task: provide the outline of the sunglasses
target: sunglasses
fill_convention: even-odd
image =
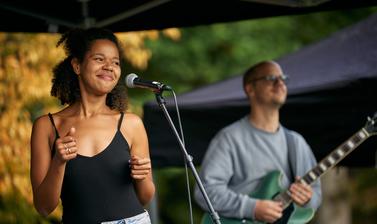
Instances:
[[[285,83],[288,81],[289,77],[287,75],[283,74],[279,75],[268,75],[261,77],[249,80],[251,81],[249,82],[254,82],[262,80],[270,82],[274,84],[278,82],[278,80],[280,80]]]

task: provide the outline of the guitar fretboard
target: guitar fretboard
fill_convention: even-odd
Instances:
[[[342,144],[323,159],[313,168],[303,176],[300,180],[303,184],[311,184],[319,178],[327,171],[333,167],[337,164],[369,137],[371,135],[363,128],[362,128]],[[292,201],[289,190],[286,190],[277,195],[274,200],[283,202],[283,207],[286,208]]]
[[[342,160],[358,146],[369,137],[369,133],[363,128],[357,132],[346,141],[333,151],[327,156],[323,159],[313,168],[308,172],[301,178],[301,182],[309,185],[311,184],[320,177],[328,170],[332,168]]]

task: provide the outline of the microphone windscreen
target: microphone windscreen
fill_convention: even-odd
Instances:
[[[126,86],[130,88],[135,88],[134,82],[134,78],[135,79],[139,77],[134,73],[130,73],[130,74],[126,76],[125,80],[126,82]]]

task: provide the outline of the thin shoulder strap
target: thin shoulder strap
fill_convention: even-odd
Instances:
[[[283,128],[286,138],[287,143],[288,159],[289,166],[291,174],[292,179],[291,181],[295,182],[295,175],[293,167],[293,159],[292,157],[294,152],[292,151],[294,150],[293,137],[291,134],[289,134],[287,129],[285,128]]]
[[[59,135],[59,134],[57,130],[56,126],[51,113],[48,113],[49,118],[53,126],[55,131],[56,139],[61,137]]]
[[[121,114],[120,118],[118,122],[118,130],[120,130],[123,119],[124,113],[125,112],[121,112]]]

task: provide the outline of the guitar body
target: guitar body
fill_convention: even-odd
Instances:
[[[257,190],[250,195],[251,197],[261,199],[272,199],[283,190],[279,185],[281,174],[279,171],[272,171],[264,177],[262,181]],[[293,203],[289,207],[284,210],[284,214],[282,219],[279,219],[276,223],[302,224],[309,222],[313,218],[314,214],[314,210],[310,208],[304,208],[297,206]],[[252,224],[265,223],[257,221],[246,219],[238,219],[221,217],[220,220],[222,224]],[[204,224],[213,224],[212,220],[209,214],[205,212],[205,214],[202,218],[201,223]]]

